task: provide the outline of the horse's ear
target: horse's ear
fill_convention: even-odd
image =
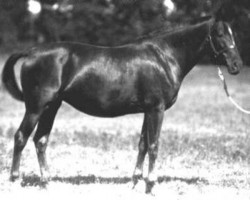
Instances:
[[[215,4],[211,10],[210,15],[214,17],[213,18],[217,21],[220,21],[221,19],[221,13],[223,5],[223,4],[222,0],[217,0]]]
[[[230,7],[231,3],[231,0],[220,0],[218,1],[217,1],[213,7],[212,12],[211,10],[211,15],[213,15],[214,19],[217,21],[231,21],[230,16],[233,16],[234,14],[231,5]],[[230,14],[230,15],[228,14],[229,12]]]

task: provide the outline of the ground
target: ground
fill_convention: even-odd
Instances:
[[[47,154],[52,179],[45,189],[39,182],[40,174],[33,141],[31,137],[23,153],[20,170],[23,177],[15,183],[9,182],[9,177],[13,148],[13,136],[24,114],[24,104],[13,99],[0,87],[0,193],[1,199],[16,199],[23,196],[27,199],[49,199],[56,198],[93,199],[195,199],[250,199],[250,181],[249,177],[250,149],[250,117],[235,109],[226,97],[222,88],[222,84],[218,78],[216,66],[201,65],[194,68],[183,82],[177,102],[172,108],[166,111],[161,134],[159,154],[157,161],[158,182],[154,189],[154,196],[144,194],[145,186],[143,181],[138,184],[136,188],[132,190],[131,178],[137,155],[137,147],[143,118],[143,114],[131,115],[110,119],[92,117],[79,112],[67,104],[63,104],[57,116],[50,139]],[[250,85],[250,68],[244,68],[238,76],[229,76],[223,67],[224,73],[228,81],[229,90],[234,98],[241,104],[250,109],[250,95],[249,91]],[[0,59],[0,70],[7,57]],[[144,170],[146,177],[147,162]]]

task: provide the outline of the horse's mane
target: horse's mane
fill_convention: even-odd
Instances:
[[[169,26],[171,25],[164,25],[159,28],[158,28],[155,30],[146,32],[146,33],[136,38],[136,40],[141,40],[148,39],[159,36],[159,35],[171,33],[185,29],[185,28],[189,26],[186,24],[176,24],[173,26],[174,25]]]
[[[175,24],[170,26],[169,24],[161,27],[156,30],[147,32],[147,33],[143,35],[136,38],[136,41],[141,41],[164,35],[172,34],[174,33],[186,31],[187,32],[195,27],[197,27],[210,21],[213,18],[210,16],[205,16],[207,17],[203,17],[190,21],[189,23],[181,24]]]

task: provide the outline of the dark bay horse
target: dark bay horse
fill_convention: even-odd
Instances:
[[[211,18],[203,22],[180,29],[171,31],[160,31],[126,45],[114,47],[103,47],[70,42],[42,45],[10,56],[4,67],[2,75],[2,82],[12,96],[18,100],[24,101],[26,110],[23,120],[15,135],[15,140],[12,166],[11,171],[11,180],[18,178],[21,153],[24,148],[29,137],[37,124],[37,128],[34,138],[35,145],[41,172],[41,180],[45,181],[49,178],[45,152],[55,116],[63,100],[80,111],[91,115],[103,117],[113,117],[135,113],[145,113],[139,145],[139,151],[133,178],[134,186],[142,176],[142,169],[145,156],[148,152],[149,159],[148,176],[146,182],[146,193],[150,192],[157,178],[155,171],[155,165],[158,149],[158,142],[165,110],[169,108],[175,103],[179,89],[184,78],[204,55],[210,55],[216,63],[226,65],[230,74],[237,74],[242,64],[231,29],[227,23]],[[21,73],[21,90],[18,85],[14,73],[14,65],[20,58],[24,58]]]

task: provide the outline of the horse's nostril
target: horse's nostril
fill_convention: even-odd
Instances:
[[[234,64],[231,69],[231,74],[238,74],[239,73],[239,69],[237,63],[236,66]]]
[[[236,62],[234,62],[234,68],[238,68],[238,63]]]
[[[240,62],[239,64],[236,60],[234,63],[233,61],[233,65],[232,68],[234,71],[239,70],[240,64]]]

